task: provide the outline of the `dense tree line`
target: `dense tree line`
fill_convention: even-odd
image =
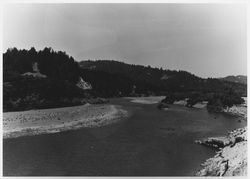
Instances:
[[[221,89],[223,90],[213,92],[203,93],[196,91],[189,93],[175,92],[177,93],[170,93],[166,95],[165,99],[161,100],[163,104],[172,104],[176,101],[182,100],[186,100],[187,102],[186,107],[191,107],[197,103],[205,101],[207,101],[207,107],[208,111],[215,112],[221,112],[224,108],[228,107],[232,107],[233,105],[242,104],[244,101],[242,97],[231,88],[227,88]]]
[[[111,74],[118,74],[126,77],[138,84],[136,86],[143,83],[148,85],[144,86],[147,87],[151,85],[155,92],[159,93],[160,92],[169,91],[184,90],[189,89],[202,79],[190,73],[183,71],[177,71],[165,70],[157,68],[153,68],[149,66],[136,65],[123,63],[123,62],[104,60],[97,61],[83,61],[79,63],[82,69],[88,69],[94,71],[100,71],[105,72]],[[141,89],[139,86],[138,90],[144,91],[147,89]],[[167,79],[161,79],[165,75]]]
[[[118,75],[127,80],[123,80],[124,83],[121,85],[117,85],[117,87],[122,86],[122,89],[127,89],[127,92],[124,91],[125,95],[131,95],[130,90],[133,85],[138,86],[135,90],[136,93],[140,94],[140,93],[149,95],[152,94],[162,95],[166,95],[166,98],[162,101],[171,104],[175,101],[187,99],[187,106],[191,107],[196,103],[204,101],[208,101],[208,107],[209,111],[219,111],[226,106],[230,107],[234,104],[240,104],[245,101],[243,101],[242,96],[246,96],[247,92],[246,84],[242,83],[238,83],[212,78],[203,79],[185,71],[176,71],[166,70],[138,65],[134,65],[126,64],[122,62],[105,60],[91,61],[89,60],[80,62],[80,66],[84,69],[89,71],[89,73],[107,73],[111,75]]]
[[[207,109],[210,111],[220,112],[223,108],[228,107],[232,107],[233,105],[242,104],[244,101],[239,94],[238,94],[230,88],[226,88],[223,93],[215,93],[211,96],[208,99]]]
[[[76,104],[80,104],[80,100],[72,100],[74,99],[83,98],[86,96],[86,92],[78,88],[76,84],[79,79],[81,70],[77,62],[75,62],[73,58],[69,56],[64,52],[59,51],[59,52],[54,51],[50,48],[45,48],[37,52],[34,47],[29,50],[19,50],[15,48],[7,49],[7,52],[3,54],[3,106],[5,111],[12,110],[21,110],[35,108],[41,108],[76,105]],[[46,75],[46,78],[35,78],[31,76],[25,76],[24,73],[29,72],[33,72],[33,64],[37,62],[40,73]]]
[[[246,85],[237,83],[223,81],[216,79],[203,79],[185,71],[165,70],[161,68],[153,68],[149,66],[135,65],[126,64],[122,62],[105,60],[95,61],[84,61],[77,63],[72,57],[61,51],[55,51],[51,48],[45,48],[39,51],[32,47],[30,50],[19,50],[15,48],[8,49],[3,55],[3,103],[4,111],[54,107],[75,105],[82,104],[88,99],[98,97],[140,96],[143,95],[166,95],[166,99],[172,102],[177,99],[189,98],[189,105],[204,99],[219,98],[215,95],[223,96],[225,93],[225,89],[230,89],[231,91],[227,98],[220,97],[222,104],[239,103],[239,99],[234,99],[235,96],[246,96]],[[92,90],[83,90],[75,86],[79,80],[79,76],[92,85]],[[45,78],[39,78],[23,75],[28,72],[34,73],[34,65],[36,62],[38,66],[39,72],[47,77]],[[227,101],[230,96],[234,96],[231,100]],[[210,104],[217,103],[211,100]]]
[[[134,83],[133,84],[137,86],[142,86],[135,89],[136,93],[141,93],[141,91],[148,91],[148,94],[153,93],[163,95],[170,93],[174,94],[179,93],[190,96],[189,94],[194,93],[206,94],[215,92],[219,93],[223,92],[225,88],[230,88],[234,91],[241,96],[246,96],[247,92],[246,88],[246,84],[236,83],[212,78],[204,79],[196,76],[190,73],[185,71],[165,70],[157,68],[153,68],[140,65],[127,64],[122,62],[115,61],[103,60],[92,61],[88,60],[89,61],[83,61],[79,63],[81,68],[87,70],[94,72],[105,72],[112,75],[113,74],[122,76],[127,78]],[[131,85],[130,83],[127,84]],[[131,86],[128,87],[131,88]]]
[[[37,52],[33,46],[30,50],[19,50],[16,48],[9,48],[6,53],[3,54],[3,59],[4,81],[10,81],[11,77],[15,77],[26,72],[33,72],[32,66],[36,61],[39,65],[39,69],[41,73],[47,76],[52,79],[64,81],[69,81],[74,83],[78,80],[80,73],[80,69],[78,63],[74,61],[73,57],[68,56],[65,52],[60,52],[62,51],[57,52],[52,50],[52,48],[45,48]]]

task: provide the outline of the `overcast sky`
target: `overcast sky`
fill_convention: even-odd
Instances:
[[[117,60],[135,64],[150,65],[154,67],[162,67],[167,69],[184,70],[188,71],[202,77],[220,77],[231,75],[247,74],[246,39],[246,8],[244,4],[39,4],[32,5],[24,4],[20,5],[10,4],[5,6],[4,10],[3,37],[3,42],[4,52],[8,47],[13,47],[29,49],[33,46],[38,50],[42,49],[46,46],[51,47],[55,50],[60,50],[65,51],[77,61],[89,59],[106,59]]]

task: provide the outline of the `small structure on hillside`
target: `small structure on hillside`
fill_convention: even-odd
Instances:
[[[38,64],[36,61],[32,66],[33,72],[28,72],[21,74],[24,76],[30,76],[38,78],[46,78],[47,76],[43,74],[41,74],[39,68],[38,69]]]

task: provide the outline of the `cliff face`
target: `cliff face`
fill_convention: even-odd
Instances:
[[[202,164],[203,168],[195,174],[198,176],[246,176],[247,174],[247,127],[243,128],[237,129],[229,133],[228,136],[224,137],[217,137],[205,139],[200,141],[195,142],[206,146],[218,148],[219,150],[214,157],[207,160]]]

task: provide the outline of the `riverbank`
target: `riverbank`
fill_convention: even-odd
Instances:
[[[35,110],[16,112],[9,112],[3,113],[3,138],[13,138],[22,136],[42,134],[49,133],[54,133],[68,130],[77,129],[83,127],[97,127],[110,124],[127,117],[128,116],[128,112],[124,110],[118,105],[100,104],[93,105],[87,104],[86,105],[70,107],[58,108],[49,109]]]
[[[124,99],[128,99],[133,103],[148,104],[156,104],[158,103],[166,97],[164,96],[151,96],[147,97],[124,97]]]
[[[202,165],[203,168],[196,173],[197,176],[247,176],[247,127],[241,128],[229,132],[227,136],[219,137],[211,137],[206,139],[200,140],[195,141],[196,143],[210,147],[212,147],[218,150],[215,156],[206,160]],[[242,116],[243,120],[247,120],[247,107],[245,102],[245,105],[240,105],[225,109],[224,112],[238,116]]]
[[[89,128],[82,128],[78,130],[71,130],[53,135],[40,135],[29,137],[23,137],[3,140],[3,175],[6,176],[170,176],[193,176],[195,172],[202,162],[214,155],[214,151],[202,146],[193,143],[193,139],[198,139],[202,136],[206,137],[218,135],[223,135],[227,132],[236,128],[244,127],[245,121],[237,122],[238,117],[227,115],[216,115],[216,118],[205,110],[198,110],[176,105],[170,106],[169,111],[161,111],[156,108],[157,104],[150,105],[146,104],[133,103],[126,99],[122,98],[113,98],[108,105],[122,106],[122,108],[132,113],[129,117],[115,123],[101,127]]]
[[[247,176],[247,133],[246,135],[247,128],[242,128],[233,131],[228,134],[228,136],[224,137],[219,137],[209,138],[204,140],[198,141],[196,141],[196,143],[211,147],[213,147],[219,149],[215,156],[214,157],[207,160],[202,165],[204,168],[197,172],[196,175],[199,176]]]
[[[230,107],[224,108],[222,112],[223,112],[237,116],[239,116],[243,118],[245,120],[247,120],[247,107],[243,105],[235,105],[229,108]]]

